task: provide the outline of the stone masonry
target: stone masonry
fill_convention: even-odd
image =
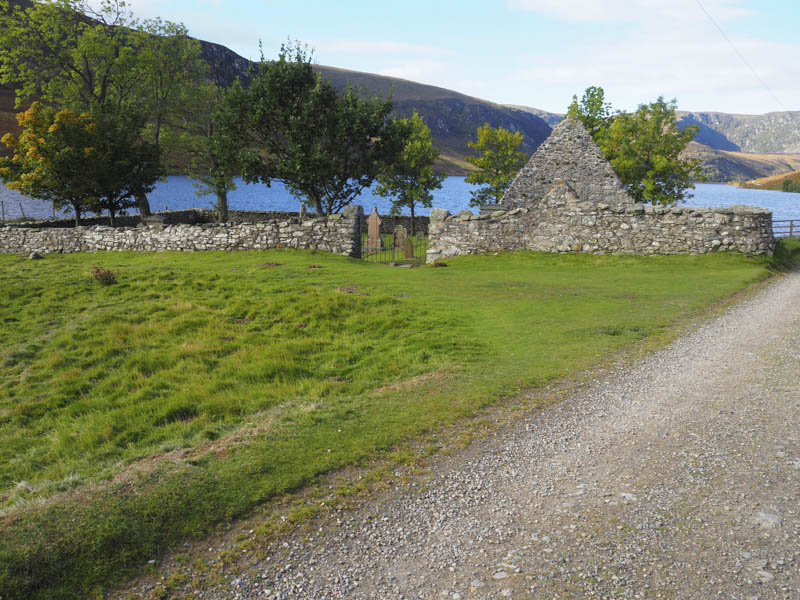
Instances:
[[[612,166],[580,121],[572,118],[566,118],[554,128],[550,137],[539,147],[530,160],[520,171],[502,200],[502,204],[509,208],[535,205],[553,186],[557,178],[567,182],[579,198],[613,206],[625,206],[635,203],[623,186]]]
[[[170,225],[150,227],[113,228],[104,226],[35,229],[9,226],[0,228],[0,253],[62,253],[108,251],[132,251],[147,252],[173,250],[182,251],[225,250],[256,250],[285,247],[289,248],[321,250],[356,258],[361,257],[362,210],[360,206],[351,206],[341,214],[305,220],[293,219],[276,220],[258,223],[182,225]]]
[[[580,252],[606,254],[700,254],[722,250],[730,250],[753,254],[771,254],[774,248],[771,212],[760,208],[741,206],[713,209],[653,206],[635,203],[625,190],[610,164],[579,121],[565,118],[554,130],[552,134],[521,171],[504,197],[501,210],[482,215],[474,215],[468,210],[453,216],[441,209],[431,210],[427,262],[458,255],[524,249],[552,252]]]

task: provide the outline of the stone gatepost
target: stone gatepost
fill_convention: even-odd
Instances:
[[[352,248],[349,257],[360,259],[362,256],[362,229],[363,209],[361,205],[350,205],[345,208],[342,214],[344,220],[352,221]]]

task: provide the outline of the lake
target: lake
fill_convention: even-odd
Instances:
[[[800,194],[775,191],[753,190],[718,184],[698,184],[691,199],[684,202],[681,206],[704,207],[725,207],[739,204],[761,207],[773,211],[773,219],[800,219]],[[241,210],[297,211],[300,203],[279,183],[274,183],[268,188],[262,184],[252,185],[244,184],[240,179],[237,190],[229,194],[230,209]],[[200,197],[196,195],[191,179],[183,176],[169,176],[166,181],[159,182],[149,198],[153,212],[167,209],[210,208],[216,202],[213,196]],[[72,216],[68,210],[56,214],[48,203],[25,197],[0,184],[0,219],[15,219],[24,216],[44,219],[55,216],[66,217]],[[444,181],[442,189],[434,193],[434,207],[446,209],[453,213],[469,208],[470,190],[474,187],[461,177],[449,177]],[[365,212],[370,212],[374,204],[382,215],[388,213],[391,203],[368,190],[355,201],[364,207]],[[431,209],[420,208],[415,212],[420,215],[428,215]]]

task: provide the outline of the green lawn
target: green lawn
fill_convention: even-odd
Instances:
[[[538,386],[602,362],[640,339],[656,336],[769,273],[770,262],[732,254],[662,257],[604,257],[519,253],[451,259],[446,268],[399,269],[320,253],[278,250],[268,252],[57,255],[38,261],[0,254],[0,540],[0,598],[67,597],[97,593],[184,537],[204,535],[218,522],[247,514],[257,505],[310,482],[329,470],[370,460],[398,444],[463,418],[523,387]],[[91,278],[94,264],[113,270],[118,283],[105,286]]]

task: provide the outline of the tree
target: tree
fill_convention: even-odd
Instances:
[[[17,107],[36,97],[48,103],[75,110],[85,110],[110,103],[121,106],[129,101],[136,87],[136,74],[133,68],[137,54],[134,42],[139,40],[126,25],[132,25],[132,19],[121,0],[103,0],[98,10],[94,10],[86,0],[54,0],[50,2],[35,1],[29,6],[15,5],[10,7],[8,0],[0,0],[0,75],[0,83],[15,85]]]
[[[611,104],[605,101],[604,92],[603,87],[590,86],[585,92],[579,103],[576,95],[573,96],[573,100],[568,108],[567,117],[577,117],[582,121],[588,132],[594,136],[601,135],[609,126],[613,120]]]
[[[796,193],[800,192],[800,181],[793,181],[787,177],[782,180],[781,189],[784,192],[791,192]]]
[[[22,131],[18,139],[10,133],[3,136],[2,142],[12,150],[12,156],[0,159],[0,176],[9,188],[18,190],[23,194],[51,202],[56,210],[70,205],[75,215],[76,225],[80,225],[80,216],[87,211],[108,211],[112,227],[116,213],[132,204],[131,197],[138,192],[151,190],[155,182],[162,174],[158,149],[152,144],[138,140],[142,119],[132,112],[123,117],[116,114],[77,114],[69,110],[56,111],[35,101],[28,110],[17,115]]]
[[[0,158],[0,176],[8,187],[19,191],[25,195],[51,202],[55,210],[70,206],[74,212],[76,226],[80,224],[81,215],[88,209],[92,193],[89,182],[81,168],[85,161],[84,157],[92,152],[89,137],[89,119],[84,115],[79,116],[66,109],[56,114],[51,110],[46,109],[39,103],[34,103],[30,109],[17,115],[17,121],[23,130],[18,139],[9,132],[0,139],[13,153],[11,157]]]
[[[36,0],[28,6],[16,4],[10,7],[8,0],[0,1],[0,83],[15,85],[17,107],[37,97],[46,103],[78,112],[116,111],[121,115],[130,110],[149,115],[151,123],[148,135],[159,147],[163,126],[170,121],[180,104],[181,91],[202,80],[203,73],[199,42],[189,39],[184,26],[157,19],[141,22],[135,20],[123,0],[102,0],[96,9],[86,0]],[[136,200],[142,216],[150,214],[148,199],[140,194]]]
[[[486,186],[471,192],[472,196],[470,206],[479,206],[491,203],[499,203],[526,159],[526,154],[518,150],[523,140],[522,134],[518,131],[513,133],[501,127],[491,128],[487,122],[477,129],[477,142],[469,142],[469,147],[481,153],[477,156],[467,156],[466,160],[480,169],[469,174],[466,178],[466,182]]]
[[[703,180],[703,175],[699,159],[680,159],[680,154],[697,133],[697,126],[691,125],[682,130],[678,126],[675,115],[676,101],[667,102],[660,96],[657,101],[647,105],[640,105],[636,112],[618,114],[602,139],[602,148],[611,161],[612,165],[629,192],[637,202],[648,202],[653,204],[672,205],[684,198],[686,190],[694,187],[692,180]]]
[[[187,109],[183,131],[183,147],[188,151],[190,158],[189,173],[196,181],[195,185],[198,195],[214,194],[217,199],[215,208],[220,222],[228,221],[228,193],[236,189],[234,177],[238,169],[238,146],[230,131],[225,127],[218,112],[222,95],[222,88],[217,81],[203,83],[194,89],[191,99],[187,98]]]
[[[682,130],[678,125],[675,112],[677,108],[676,100],[666,101],[661,96],[653,103],[640,105],[634,113],[619,112],[610,116],[611,105],[605,103],[602,87],[589,87],[579,105],[574,98],[568,114],[581,120],[611,163],[623,184],[636,202],[666,205],[673,205],[684,198],[688,189],[692,189],[694,180],[705,180],[698,159],[681,159],[680,154],[699,131],[697,125],[689,125]]]
[[[409,119],[401,119],[402,125],[408,128],[408,138],[398,159],[386,165],[378,177],[377,194],[383,197],[393,197],[391,214],[399,214],[403,208],[408,207],[411,213],[411,236],[416,235],[414,214],[416,204],[431,208],[433,199],[432,190],[441,188],[444,176],[433,173],[433,165],[439,156],[439,151],[433,146],[430,130],[424,123],[416,110]]]
[[[87,159],[85,167],[94,188],[95,212],[108,211],[111,226],[114,226],[115,215],[124,209],[134,206],[136,197],[146,196],[153,188],[157,180],[164,176],[164,171],[160,148],[153,143],[142,140],[140,134],[145,120],[141,113],[131,110],[121,113],[97,111],[93,118],[95,123],[93,152]]]
[[[308,198],[319,214],[332,214],[350,204],[361,191],[371,185],[379,174],[380,165],[392,162],[401,153],[404,142],[402,127],[388,118],[393,103],[380,97],[365,97],[358,89],[347,87],[343,93],[337,93],[330,81],[323,79],[313,70],[310,53],[298,44],[283,44],[277,61],[261,60],[252,73],[248,89],[237,83],[226,93],[220,107],[220,125],[234,132],[240,146],[244,178],[249,182],[281,180],[297,198]]]
[[[135,63],[137,86],[135,93],[137,107],[149,114],[148,125],[145,134],[157,147],[162,148],[164,129],[178,126],[186,106],[204,98],[207,86],[208,66],[202,59],[200,42],[190,38],[184,25],[156,18],[143,21],[138,24],[138,30],[134,32],[137,55]],[[140,215],[147,216],[151,213],[146,195],[140,194],[136,199]],[[167,136],[166,151],[176,150],[174,140],[182,140],[180,135]]]

